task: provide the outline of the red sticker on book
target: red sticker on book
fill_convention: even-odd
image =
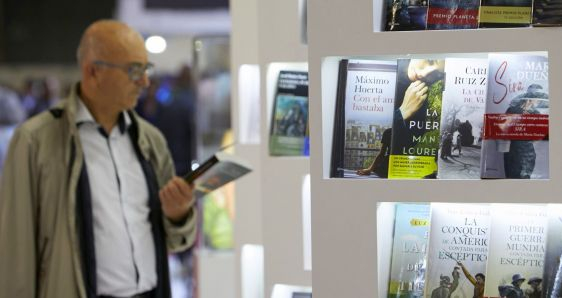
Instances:
[[[549,127],[549,115],[539,114],[485,114],[484,125],[484,139],[509,140],[543,140],[548,139]]]
[[[478,20],[478,9],[460,9],[452,10],[448,8],[440,8],[430,7],[428,13],[428,17],[427,24],[440,24],[463,25],[476,25]]]

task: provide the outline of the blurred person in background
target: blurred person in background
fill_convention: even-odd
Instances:
[[[24,84],[22,99],[22,103],[29,118],[34,116],[52,107],[59,100],[60,84],[57,78],[49,76],[43,79],[27,79]]]
[[[18,95],[15,92],[0,86],[0,178],[2,175],[2,171],[5,157],[7,152],[9,142],[17,125],[24,121],[26,118],[26,114],[24,109],[20,102]]]
[[[180,71],[177,77],[173,79],[161,78],[148,87],[146,94],[141,100],[137,110],[139,114],[156,126],[162,132],[168,143],[175,166],[177,175],[182,176],[191,171],[191,167],[192,161],[196,159],[196,151],[197,145],[196,138],[195,113],[196,94],[191,69],[187,66],[183,66]]]
[[[92,24],[84,32],[77,51],[78,62],[81,72],[81,81],[74,86],[68,98],[46,112],[41,113],[21,125],[13,134],[0,185],[0,297],[66,297],[109,298],[113,297],[166,298],[171,297],[167,258],[168,251],[182,251],[194,243],[197,218],[192,193],[193,186],[176,176],[173,162],[164,138],[159,131],[132,111],[140,94],[149,84],[147,71],[151,68],[141,35],[122,22],[103,20]]]

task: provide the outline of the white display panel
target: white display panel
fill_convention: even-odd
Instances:
[[[550,98],[562,98],[562,86],[554,84],[562,75],[562,69],[553,65],[562,65],[562,54],[561,28],[538,28],[396,32],[373,32],[373,13],[377,11],[372,0],[354,1],[352,6],[347,0],[309,0],[309,50],[310,98],[322,98],[318,101],[310,100],[311,155],[310,159],[311,169],[313,241],[314,290],[317,297],[381,297],[379,284],[381,276],[376,272],[379,265],[377,250],[378,244],[376,207],[378,202],[444,202],[549,203],[558,201],[562,188],[562,159],[553,153],[562,151],[562,139],[555,137],[550,138],[550,180],[438,180],[374,180],[328,179],[331,140],[325,140],[332,133],[333,117],[325,114],[335,112],[330,102],[336,97],[325,97],[326,90],[336,86],[328,86],[330,80],[336,81],[337,62],[334,62],[334,75],[325,76],[325,57],[403,57],[413,53],[420,55],[430,55],[436,53],[472,53],[545,51],[549,54]],[[562,135],[562,119],[557,116],[562,114],[561,102],[553,100],[550,109],[550,136]]]
[[[264,259],[263,246],[261,245],[257,245],[247,244],[242,246],[241,253],[241,268],[242,298],[264,298],[264,264],[263,257]]]
[[[310,174],[304,176],[302,186],[302,207],[303,237],[303,252],[304,270],[308,271],[312,271],[312,230],[311,213],[312,213],[311,206],[311,199],[310,178]]]
[[[240,144],[259,144],[260,142],[260,96],[260,72],[259,65],[253,65],[245,64],[240,66],[238,74],[238,93],[239,105],[238,109],[239,113],[238,117],[239,121],[239,140]]]

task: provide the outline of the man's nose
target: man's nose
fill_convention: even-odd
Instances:
[[[135,83],[140,86],[144,88],[147,88],[150,84],[150,79],[147,73],[144,73],[142,77],[138,80]]]

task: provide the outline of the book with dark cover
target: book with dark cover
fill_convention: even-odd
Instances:
[[[562,253],[562,205],[558,204],[548,204],[548,227],[546,244],[546,248],[543,277],[542,286],[544,297],[562,297],[562,265],[561,261]]]
[[[436,178],[437,172],[437,160],[439,147],[442,95],[444,87],[444,72],[445,60],[417,59],[398,59],[397,77],[394,113],[392,131],[391,152],[389,164],[389,178],[396,179]]]
[[[548,57],[538,54],[489,54],[488,88],[484,124],[484,139],[482,147],[481,170],[481,178],[541,179],[549,179],[549,147],[548,136],[549,130]]]
[[[422,297],[424,293],[425,278],[430,212],[430,208],[429,204],[406,204],[400,203],[396,205],[396,214],[395,219],[390,278],[388,293],[388,298],[403,298]]]
[[[272,113],[271,128],[269,144],[269,154],[275,156],[299,156],[304,155],[305,138],[307,137],[308,115],[308,73],[301,71],[281,71],[279,75],[276,95]]]
[[[304,292],[293,292],[292,294],[292,298],[312,298],[312,293]]]
[[[495,28],[518,27],[529,27],[531,23],[532,6],[533,0],[481,0],[479,15],[479,28]]]
[[[222,152],[218,152],[204,162],[197,168],[183,177],[186,182],[190,183],[194,183],[195,190],[204,194],[209,193],[221,187],[226,184],[239,178],[252,171],[251,168],[246,161],[242,160],[238,157]]]
[[[533,0],[533,13],[532,22],[533,26],[562,26],[562,1],[558,0]]]
[[[438,166],[438,179],[480,179],[480,164],[482,133],[488,77],[487,73],[488,63],[487,59],[463,58],[447,58],[445,68],[446,77],[445,82],[445,90],[443,94],[441,121],[440,146]]]
[[[483,287],[483,280],[479,277],[486,272],[486,268],[490,230],[490,206],[485,204],[465,204],[431,203],[431,222],[429,242],[426,281],[425,287],[426,291],[425,297],[447,297],[437,295],[437,293],[448,293],[449,297],[468,298],[473,297],[475,287]]]
[[[460,29],[473,29],[478,28],[478,19],[480,0],[429,0],[429,4],[427,20],[427,30]]]
[[[385,0],[385,31],[406,31],[425,30],[427,23],[428,0]]]
[[[394,103],[394,98],[396,75],[396,61],[342,60],[340,64],[333,140],[331,172],[331,177],[344,177],[348,178],[369,177],[387,177],[390,140]]]
[[[534,277],[541,277],[543,272],[547,221],[547,211],[544,205],[518,204],[491,204],[491,230],[484,293],[484,297],[517,297],[509,295],[510,292],[518,292],[522,294],[531,287],[527,282]],[[516,286],[524,278],[524,282]]]

